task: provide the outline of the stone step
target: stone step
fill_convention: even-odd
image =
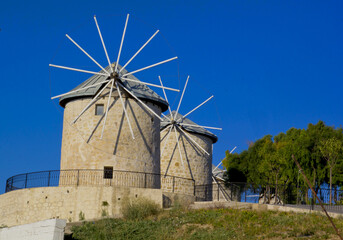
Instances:
[[[231,201],[205,201],[203,202],[196,202],[190,205],[189,208],[194,210],[197,209],[212,209],[225,208],[244,209],[250,209],[252,208],[252,204],[250,203],[246,203]]]

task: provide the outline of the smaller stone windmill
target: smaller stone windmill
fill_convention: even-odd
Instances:
[[[212,166],[212,172],[213,186],[215,186],[213,190],[213,193],[218,195],[217,196],[212,198],[215,199],[220,200],[224,200],[228,201],[229,199],[229,192],[227,188],[225,187],[224,182],[224,175],[226,171],[228,170],[219,168],[220,165],[222,165],[222,161],[220,161],[217,166],[213,165]],[[230,154],[236,149],[236,145],[229,153]],[[229,190],[232,191],[232,190],[233,189]]]
[[[213,165],[213,169],[212,172],[214,180],[215,180],[215,178],[220,180],[223,181],[224,181],[223,176],[226,171],[228,170],[224,169],[226,170],[222,169],[220,169],[219,166],[222,165],[222,161],[220,161],[217,166]],[[237,148],[236,146],[229,152],[229,154],[233,154],[231,153]]]
[[[210,200],[212,195],[212,144],[218,141],[217,136],[204,128],[220,130],[222,129],[220,128],[205,126],[201,126],[186,118],[187,116],[210,100],[214,96],[212,96],[190,111],[186,114],[182,115],[178,112],[190,77],[188,76],[176,111],[171,111],[169,106],[169,114],[162,119],[161,126],[161,173],[165,175],[172,175],[186,178],[190,178],[194,180],[196,185],[200,185],[204,188],[202,199],[206,200]],[[165,92],[164,91],[165,98],[168,102]],[[161,85],[163,85],[162,81],[160,77]],[[169,187],[162,185],[162,187]]]

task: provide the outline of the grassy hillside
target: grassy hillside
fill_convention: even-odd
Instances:
[[[73,238],[80,240],[98,240],[121,239],[204,239],[303,239],[339,239],[335,234],[328,220],[324,216],[312,214],[300,214],[280,212],[227,209],[185,211],[179,209],[178,210],[164,211],[154,216],[139,220],[111,219],[106,219],[96,222],[88,222],[81,226],[73,228]],[[343,231],[343,219],[334,219],[334,221],[342,233]]]

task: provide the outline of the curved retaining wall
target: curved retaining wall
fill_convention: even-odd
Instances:
[[[69,222],[79,221],[80,213],[84,214],[85,220],[103,217],[104,215],[109,216],[119,216],[122,202],[142,197],[150,199],[162,207],[162,189],[156,189],[133,188],[119,187],[106,187],[96,186],[97,187],[86,186],[72,187],[48,187],[25,189],[13,191],[0,195],[0,225],[12,226],[26,224],[43,220],[56,218],[65,219]]]

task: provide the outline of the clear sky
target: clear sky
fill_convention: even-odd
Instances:
[[[6,178],[17,174],[44,170],[59,169],[62,128],[62,108],[50,99],[51,95],[67,91],[86,79],[88,75],[70,73],[62,70],[54,70],[49,73],[48,63],[73,66],[90,66],[92,70],[99,70],[65,38],[66,32],[74,37],[87,49],[101,59],[101,63],[106,64],[93,20],[93,14],[97,16],[113,60],[117,54],[126,13],[131,14],[123,50],[123,62],[158,29],[162,33],[131,67],[131,71],[176,55],[180,61],[136,75],[142,80],[158,83],[157,74],[164,76],[165,84],[171,87],[182,88],[188,74],[191,76],[181,109],[184,114],[213,94],[215,98],[188,117],[200,125],[223,127],[222,131],[212,130],[220,139],[214,146],[213,163],[217,163],[225,157],[225,151],[236,146],[238,152],[248,148],[247,143],[268,134],[277,134],[285,131],[291,127],[306,128],[308,123],[316,123],[320,120],[331,126],[341,127],[343,115],[343,99],[342,95],[343,79],[343,1],[201,1],[99,1],[20,1],[0,1],[0,77],[2,94],[0,104],[1,111],[0,150],[0,194],[4,191]],[[168,91],[169,99],[175,109],[177,96]]]

